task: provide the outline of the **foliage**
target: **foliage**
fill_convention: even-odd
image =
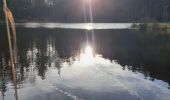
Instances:
[[[166,9],[170,6],[170,0],[94,0],[94,2],[92,5],[93,14],[94,22],[154,22],[152,21],[165,22],[170,21],[170,9]],[[15,4],[15,8],[14,10],[16,18],[21,19],[19,20],[25,19],[25,20],[29,19],[36,20],[41,20],[62,21],[66,22],[69,21],[78,22],[82,22],[83,20],[83,4],[82,0],[32,0],[17,0]]]
[[[148,27],[147,23],[143,23],[139,25],[139,27],[140,31],[145,32],[146,32]]]

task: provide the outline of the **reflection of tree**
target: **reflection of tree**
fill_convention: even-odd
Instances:
[[[38,29],[34,30],[22,29],[18,29],[19,33],[17,33],[18,56],[17,69],[16,68],[17,73],[17,83],[20,89],[21,88],[24,81],[31,83],[31,84],[35,82],[37,74],[43,79],[45,79],[46,74],[47,70],[49,67],[53,67],[58,69],[58,74],[62,73],[61,72],[62,64],[63,62],[67,62],[71,65],[75,59],[76,58],[70,58],[78,51],[74,51],[79,47],[79,41],[83,39],[83,38],[84,37],[79,34],[76,35],[81,38],[77,39],[76,40],[77,37],[70,35],[68,38],[66,34],[56,36],[56,34],[48,34],[46,33],[50,31],[48,30]],[[9,64],[8,45],[4,37],[0,37],[0,44],[1,46],[0,51],[0,55],[3,59],[3,62],[1,58],[0,60],[0,74],[3,73],[3,71],[1,67],[8,66]],[[6,67],[5,72],[5,78],[4,76],[5,82],[2,77],[2,84],[3,88],[0,88],[2,90],[0,90],[4,95],[4,91],[5,93],[7,87],[6,86],[9,81],[11,81],[11,79],[7,77],[11,77],[11,75],[8,71],[9,69],[10,68]],[[1,78],[2,75],[0,75],[0,80]],[[55,32],[57,31],[51,31],[53,32],[51,33]],[[37,32],[36,33],[36,34],[33,33]]]
[[[0,90],[2,94],[2,99],[4,99],[5,93],[7,90],[7,86],[9,79],[10,81],[10,77],[11,73],[10,75],[9,62],[9,56],[7,48],[8,48],[8,44],[7,42],[3,43],[5,42],[3,41],[7,41],[7,36],[6,38],[5,34],[0,34]],[[6,32],[2,31],[0,32],[4,33]],[[2,28],[1,26],[0,28]]]
[[[60,68],[61,70],[61,63],[62,63],[61,59],[57,58],[55,60],[55,66],[58,70],[58,74],[60,75],[60,70],[61,72]]]
[[[137,32],[129,30],[118,31],[114,30],[116,31],[106,31],[109,33],[105,34],[101,34],[103,33],[99,31],[97,31],[98,35],[96,36],[97,42],[96,46],[99,53],[103,54],[104,57],[113,60],[117,60],[120,64],[124,66],[123,69],[128,69],[134,72],[140,72],[144,74],[147,79],[149,78],[150,80],[159,79],[163,80],[169,83],[170,85],[170,77],[169,79],[170,71],[170,66],[169,68],[170,62],[169,63],[170,53],[170,35],[166,34],[154,33],[149,33]],[[104,39],[106,41],[99,42]]]
[[[169,46],[170,42],[169,35],[150,34],[146,34],[129,30],[112,30],[104,31],[100,30],[100,31],[95,30],[97,34],[96,37],[96,52],[103,55],[103,57],[112,60],[117,60],[117,62],[124,66],[123,69],[128,69],[134,72],[138,71],[144,74],[147,79],[154,80],[154,78],[164,80],[170,83],[170,78],[167,76],[170,76],[169,57],[170,59],[170,48]],[[25,33],[18,33],[18,63],[17,71],[18,83],[22,85],[23,80],[29,80],[30,83],[34,83],[36,78],[37,73],[42,79],[45,79],[47,71],[49,67],[54,67],[58,69],[58,73],[60,75],[63,62],[66,62],[71,65],[75,60],[79,60],[80,49],[83,41],[85,41],[85,36],[83,30],[74,31],[66,30],[55,30],[37,29],[33,30],[27,29],[19,29],[19,31]],[[8,65],[8,50],[6,50],[4,44],[0,50],[0,55],[3,55],[5,65]],[[4,42],[0,42],[1,46]],[[6,83],[11,80],[9,78]],[[61,32],[63,34],[57,34]]]
[[[30,62],[27,58],[27,53],[29,46],[31,40],[29,36],[28,37],[28,38],[23,40],[23,39],[20,40],[20,39],[17,40],[18,44],[18,59],[17,74],[18,84],[22,84],[22,83],[25,79],[26,78],[25,73],[26,72],[30,71],[29,70]],[[18,38],[22,38],[20,35],[18,35]]]
[[[38,74],[43,78],[41,79],[45,79],[45,72],[46,72],[48,67],[52,67],[51,66],[54,61],[56,56],[54,47],[52,46],[54,46],[53,42],[54,43],[53,39],[51,39],[53,38],[48,36],[48,38],[45,36],[40,36],[39,40],[37,42],[36,46],[38,53],[37,51],[36,58],[36,67],[38,71]]]
[[[45,79],[45,72],[47,69],[47,56],[43,55],[43,52],[39,50],[38,50],[36,63],[36,67],[38,71],[38,74],[43,78],[41,79]]]
[[[51,67],[55,62],[57,68],[59,71],[60,74],[61,63],[62,59],[61,61],[58,57],[57,51],[55,51],[54,39],[53,39],[47,35],[41,36],[43,35],[38,34],[37,38],[33,33],[32,35],[26,34],[24,32],[24,35],[20,34],[18,34],[18,65],[16,71],[17,69],[17,80],[18,85],[22,85],[23,81],[25,80],[29,80],[30,83],[34,83],[36,78],[36,72],[38,72],[38,75],[42,77],[42,79],[45,79],[45,72],[46,72],[48,67]],[[0,56],[1,58],[3,54],[3,58],[1,59],[0,60],[0,79],[2,80],[1,85],[2,88],[0,88],[3,95],[6,90],[6,86],[8,81],[10,81],[10,78],[6,79],[7,77],[1,77],[4,72],[3,67],[8,66],[9,64],[9,58],[8,51],[6,46],[8,46],[6,41],[5,38],[1,37],[3,38],[0,37],[0,46],[1,44],[0,52]],[[5,76],[11,77],[10,76],[12,75],[9,73],[5,73]],[[7,67],[6,67],[6,68],[10,69]],[[23,38],[26,37],[28,38]],[[20,89],[20,86],[19,87]]]
[[[6,81],[7,75],[8,75],[6,70],[8,70],[4,67],[7,67],[5,61],[4,57],[3,59],[1,55],[0,62],[0,70],[1,68],[0,73],[0,81],[1,79],[0,85],[0,89],[2,93],[2,100],[4,100],[5,94],[5,93],[7,90],[7,85],[6,87],[7,83],[7,79]]]

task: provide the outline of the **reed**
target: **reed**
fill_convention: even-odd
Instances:
[[[17,85],[17,84],[16,69],[15,71],[17,60],[17,54],[16,39],[16,31],[14,19],[12,14],[10,10],[7,6],[6,0],[3,0],[3,9],[5,16],[6,27],[8,39],[9,47],[10,54],[10,58],[12,73],[12,77],[14,85],[15,99],[18,100]],[[12,35],[10,32],[10,25],[11,27],[12,31]]]

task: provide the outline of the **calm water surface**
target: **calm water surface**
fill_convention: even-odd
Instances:
[[[18,27],[17,30],[18,61],[17,66],[17,72],[18,88],[19,100],[169,100],[170,96],[170,91],[169,87],[170,81],[170,36],[166,34],[161,34],[143,33],[138,31],[130,30],[95,30],[95,45],[92,44],[90,30],[89,31],[74,29],[64,29],[24,28]],[[6,36],[4,31],[1,31],[0,38],[0,100],[15,100],[14,95],[13,84],[11,78],[11,74],[9,66],[9,61],[8,48]],[[88,33],[90,47],[86,47],[86,33]]]

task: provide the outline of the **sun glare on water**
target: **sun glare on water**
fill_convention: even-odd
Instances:
[[[93,51],[91,47],[89,46],[88,45],[85,49],[85,54],[91,55]]]
[[[80,58],[81,63],[86,64],[92,64],[94,59],[93,50],[91,46],[86,46],[83,53],[81,53]]]

